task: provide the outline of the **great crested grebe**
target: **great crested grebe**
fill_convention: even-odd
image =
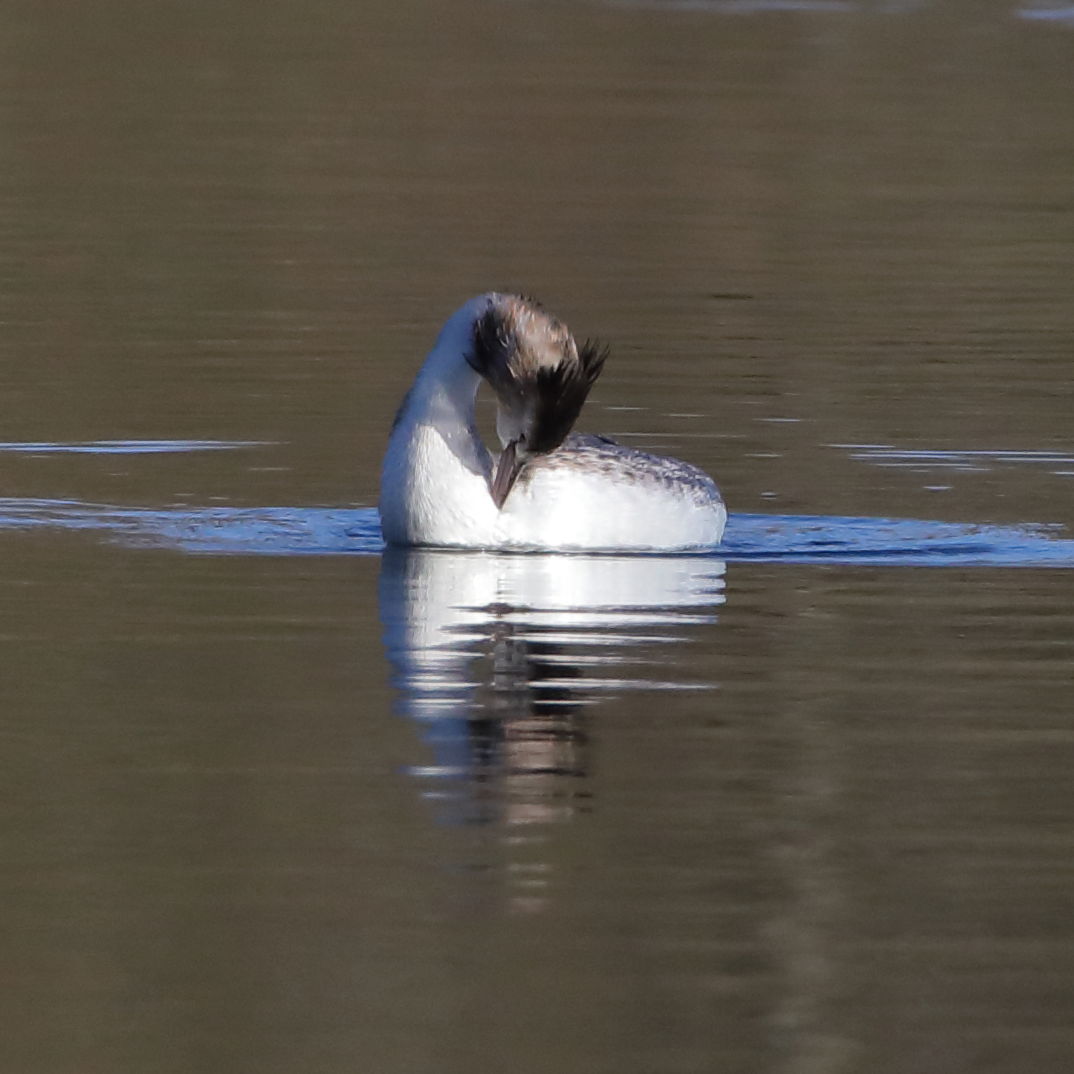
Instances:
[[[471,300],[448,319],[397,413],[383,463],[379,507],[384,538],[390,545],[547,551],[679,551],[714,546],[721,540],[727,514],[715,482],[699,469],[676,459],[648,454],[599,436],[568,435],[606,359],[606,350],[588,342],[579,348],[567,328],[533,301],[516,295],[489,293]],[[483,443],[475,427],[475,398],[482,377],[490,384],[497,398],[496,428],[503,452],[494,459]]]

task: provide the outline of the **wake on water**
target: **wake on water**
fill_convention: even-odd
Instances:
[[[125,507],[72,500],[0,498],[0,530],[79,530],[128,547],[158,548],[210,555],[379,555],[384,549],[377,511],[369,507]],[[965,524],[926,520],[858,517],[732,514],[721,546],[695,554],[730,562],[743,561],[908,566],[1021,566],[1074,567],[1074,542],[1059,526]]]
[[[79,530],[129,547],[148,547],[211,555],[379,555],[384,549],[377,510],[370,507],[131,507],[59,499],[0,498],[0,530]],[[722,545],[693,555],[728,562],[744,561],[907,566],[1025,566],[1074,567],[1074,543],[1062,527],[1036,524],[1014,525],[965,524],[926,520],[860,517],[731,514]],[[104,455],[145,455],[234,450],[275,446],[259,441],[177,440],[110,440],[69,443],[39,442],[0,442],[0,452],[32,457],[60,454]],[[1047,452],[900,452],[887,445],[843,445],[858,452],[855,457],[881,465],[980,467],[982,457],[1001,456],[1003,461],[1061,463],[1074,462]]]

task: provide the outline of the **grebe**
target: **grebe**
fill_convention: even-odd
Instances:
[[[717,545],[725,528],[726,510],[713,479],[690,464],[625,447],[605,437],[569,434],[608,353],[589,341],[579,348],[568,329],[529,298],[491,292],[470,301],[448,319],[395,417],[382,469],[380,511],[383,536],[390,545],[545,551],[679,551]],[[482,377],[490,384],[497,398],[496,429],[503,451],[495,460],[483,444],[475,426],[475,397]]]

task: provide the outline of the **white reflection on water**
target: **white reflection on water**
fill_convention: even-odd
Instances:
[[[1017,465],[1038,467],[1058,476],[1070,476],[1074,471],[1074,454],[1068,451],[1001,449],[907,449],[888,444],[831,444],[830,447],[848,451],[851,459],[882,467],[906,469],[922,473],[941,470],[951,470],[963,472],[987,472],[998,466]]]
[[[379,592],[381,619],[401,712],[418,723],[430,758],[411,767],[428,797],[439,801],[441,818],[454,823],[493,823],[514,826],[565,819],[585,800],[588,750],[587,707],[602,698],[629,690],[708,689],[710,685],[675,678],[673,662],[660,661],[658,674],[637,674],[646,664],[646,647],[684,641],[686,625],[715,623],[715,609],[724,602],[724,562],[712,558],[519,555],[389,550],[382,561]]]

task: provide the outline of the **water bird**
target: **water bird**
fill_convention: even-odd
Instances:
[[[607,358],[608,350],[589,340],[579,346],[566,326],[531,298],[492,292],[471,299],[447,320],[395,416],[382,468],[379,510],[384,538],[390,545],[499,550],[632,552],[690,550],[718,545],[726,523],[726,510],[716,485],[707,474],[686,462],[637,450],[602,436],[572,434],[572,428]],[[475,397],[483,379],[496,395],[496,430],[502,451],[494,457],[482,441],[475,424]]]

